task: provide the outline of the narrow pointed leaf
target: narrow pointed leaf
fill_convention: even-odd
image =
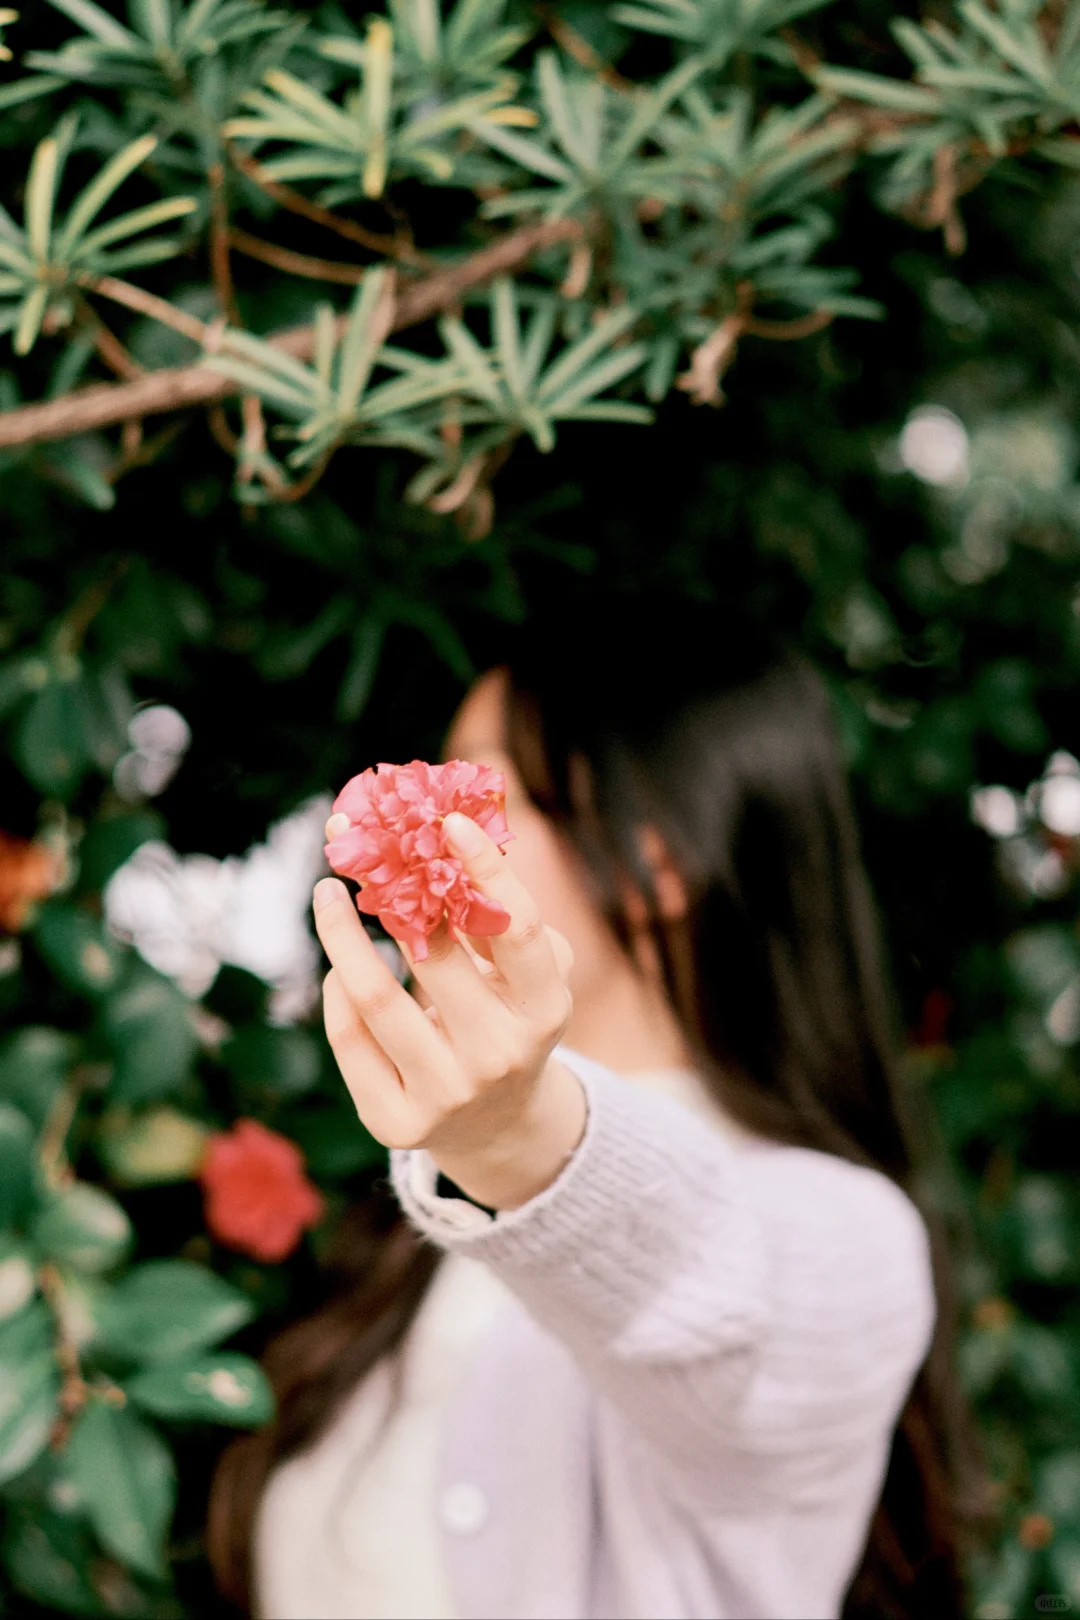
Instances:
[[[562,355],[545,375],[539,391],[541,399],[549,400],[569,383],[587,365],[635,322],[638,313],[631,307],[625,306],[600,322],[586,338],[580,340]]]
[[[156,136],[146,136],[130,144],[112,158],[83,192],[74,205],[58,238],[58,253],[62,258],[79,239],[105,203],[122,182],[153,152],[157,145]]]
[[[118,23],[113,17],[91,0],[48,0],[52,5],[112,49],[136,54],[140,49],[140,43],[137,37]]]
[[[177,218],[189,215],[198,208],[198,201],[192,197],[174,197],[151,204],[118,217],[84,238],[78,245],[79,255],[95,252],[115,241]]]
[[[13,337],[13,348],[15,353],[21,356],[27,354],[33,346],[39,334],[48,300],[48,287],[42,283],[30,293],[22,307]]]
[[[25,211],[27,237],[31,252],[38,261],[44,263],[48,260],[59,153],[57,137],[49,137],[42,141],[35,150],[27,181]]]

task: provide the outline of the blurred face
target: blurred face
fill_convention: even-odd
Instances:
[[[507,847],[506,859],[539,905],[544,922],[565,936],[575,955],[569,979],[569,986],[578,1006],[598,995],[614,973],[628,971],[625,954],[590,892],[589,881],[578,856],[529,797],[509,753],[505,715],[506,679],[504,672],[496,669],[479,678],[467,695],[451,725],[444,748],[446,757],[485,764],[503,771],[507,786],[507,819],[515,838]]]

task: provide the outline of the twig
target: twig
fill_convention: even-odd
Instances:
[[[121,431],[121,455],[109,478],[109,482],[114,482],[136,463],[143,441],[143,424],[141,418],[133,418],[123,423]]]
[[[293,251],[262,240],[234,227],[228,232],[228,242],[236,251],[292,275],[346,285],[357,285],[363,280],[367,267],[322,259]]]
[[[947,252],[952,256],[960,256],[966,245],[966,232],[957,206],[958,190],[957,161],[958,154],[956,144],[949,143],[935,150],[933,157],[933,185],[925,207],[925,224],[930,228],[940,226]]]
[[[566,276],[560,288],[561,295],[568,299],[579,299],[586,291],[592,271],[593,257],[591,244],[587,242],[578,242],[573,248]]]
[[[258,161],[230,145],[228,149],[232,162],[261,190],[285,209],[324,227],[380,256],[391,257],[410,264],[430,264],[430,259],[416,251],[412,244],[398,235],[390,236],[373,232],[313,202],[299,192],[269,177]]]
[[[835,318],[833,312],[826,310],[809,312],[805,317],[784,321],[763,320],[748,315],[743,326],[743,332],[747,335],[777,341],[796,341],[804,339],[827,327]]]
[[[106,481],[114,485],[122,476],[138,467],[150,465],[165,447],[176,438],[183,428],[183,421],[168,424],[155,435],[148,439],[143,438],[141,419],[132,419],[125,427],[134,426],[139,429],[138,436],[129,444],[122,438],[123,453],[114,466],[106,475]]]
[[[129,419],[215,403],[239,391],[231,380],[203,365],[161,369],[127,383],[95,385],[60,398],[0,412],[0,448],[60,439]],[[468,258],[403,287],[398,299],[394,330],[411,327],[452,306],[465,292],[517,267],[535,253],[560,242],[578,239],[582,230],[577,221],[563,219],[524,227],[503,237]],[[155,297],[117,282],[126,295],[116,300],[153,316],[161,305],[169,324],[202,342],[208,333],[202,323]],[[315,330],[310,325],[284,331],[269,340],[284,351],[304,360],[312,356]],[[96,290],[109,297],[117,295],[97,281]],[[138,295],[137,301],[126,296],[127,290]]]
[[[58,1402],[60,1414],[53,1427],[51,1443],[53,1450],[60,1450],[65,1444],[74,1420],[85,1406],[88,1395],[88,1387],[82,1373],[77,1343],[71,1331],[65,1310],[63,1283],[59,1270],[49,1261],[38,1269],[39,1286],[52,1315],[55,1328],[54,1355],[61,1374],[61,1386]]]
[[[238,480],[242,485],[251,484],[257,476],[268,491],[278,499],[287,499],[286,485],[276,467],[268,458],[266,428],[261,399],[255,394],[244,394],[241,404],[244,432],[237,449],[239,459]]]
[[[224,167],[220,162],[209,166],[207,173],[211,200],[210,237],[210,260],[212,277],[222,314],[233,325],[239,322],[229,254],[230,238],[228,208]]]
[[[613,89],[624,93],[632,90],[636,87],[602,57],[586,39],[564,19],[544,4],[538,4],[535,8],[551,36],[561,48],[591,74]]]
[[[207,421],[213,437],[219,446],[227,454],[234,457],[239,453],[240,440],[232,431],[228,424],[223,405],[215,402],[207,412]]]
[[[62,618],[56,639],[56,650],[74,657],[79,651],[90,625],[130,566],[131,558],[123,558],[102,578],[95,581],[85,589]],[[46,1120],[40,1141],[39,1158],[46,1180],[61,1173],[64,1144],[76,1112],[83,1084],[83,1073],[78,1067],[73,1070],[54,1100]]]
[[[205,323],[174,305],[138,287],[108,275],[97,276],[86,274],[78,278],[79,284],[87,291],[96,293],[172,328],[202,345],[206,342],[208,327]]]
[[[94,314],[90,311],[90,317],[93,322],[92,333],[95,349],[112,371],[125,380],[131,380],[144,375],[144,368],[137,363],[113,332]]]

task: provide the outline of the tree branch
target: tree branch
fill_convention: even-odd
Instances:
[[[296,190],[270,178],[260,164],[253,158],[229,145],[230,159],[252,183],[283,208],[322,226],[347,239],[353,241],[375,253],[415,265],[430,265],[430,260],[416,251],[410,242],[401,238],[373,232],[315,203]]]
[[[235,227],[230,230],[228,238],[230,245],[238,252],[291,275],[347,285],[359,285],[366,273],[366,266],[327,260],[296,252],[265,241]]]
[[[97,384],[51,401],[28,405],[0,413],[0,448],[61,439],[135,418],[211,404],[238,392],[236,384],[208,367],[197,365],[163,369],[122,384]],[[577,240],[581,234],[579,222],[566,219],[531,225],[511,233],[462,261],[403,287],[399,295],[394,327],[398,331],[415,325],[453,306],[468,291],[516,268],[534,253],[561,242]],[[169,324],[176,324],[174,308],[148,294],[139,294],[137,303],[128,296],[132,290],[126,284],[112,284],[112,278],[100,278],[87,288],[117,299],[117,286],[125,285],[124,303],[159,319],[158,304],[170,315]],[[296,327],[278,334],[269,341],[300,360],[309,358],[314,348],[313,326]],[[205,329],[191,317],[190,335],[202,339]],[[345,317],[338,324],[343,331]]]

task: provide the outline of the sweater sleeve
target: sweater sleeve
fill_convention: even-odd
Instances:
[[[832,1476],[858,1454],[886,1443],[933,1331],[934,1303],[926,1230],[910,1199],[886,1177],[823,1153],[752,1140],[733,1142],[676,1102],[639,1088],[572,1052],[559,1051],[585,1087],[589,1116],[583,1140],[556,1182],[526,1205],[493,1217],[461,1200],[436,1197],[434,1164],[424,1152],[394,1152],[393,1177],[399,1198],[414,1223],[435,1243],[487,1263],[538,1322],[570,1350],[596,1393],[615,1407],[685,1494],[712,1497],[718,1448],[749,1465],[744,1476],[764,1498],[815,1500]]]

